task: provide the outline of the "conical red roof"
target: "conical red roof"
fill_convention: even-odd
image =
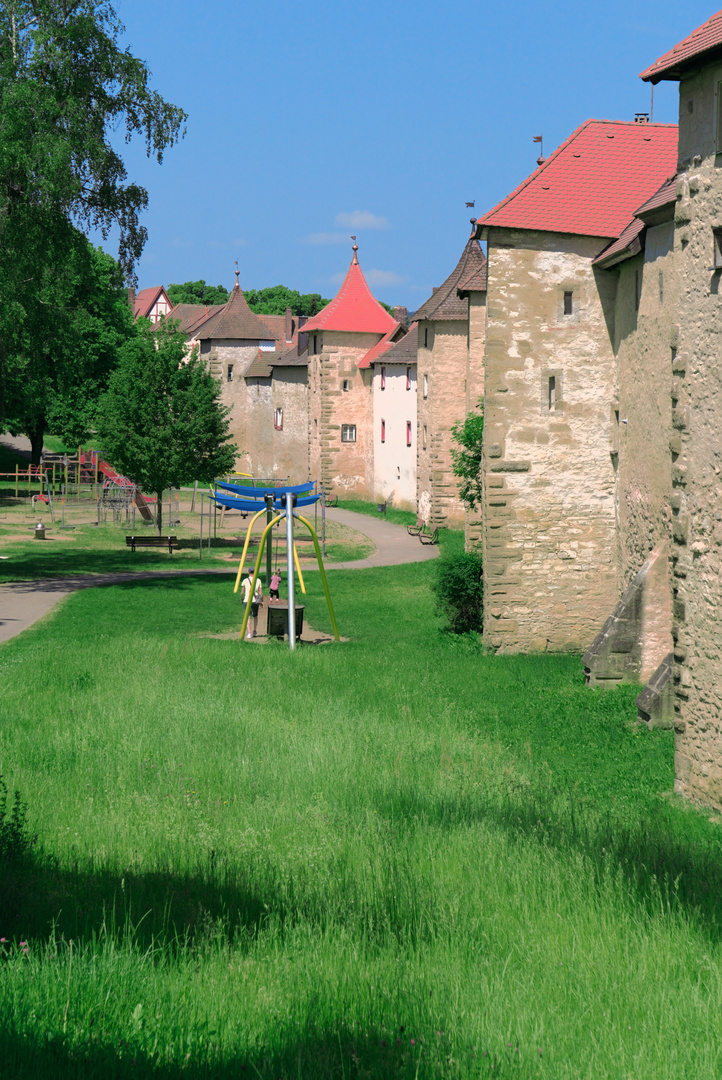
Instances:
[[[353,258],[343,283],[334,299],[303,327],[303,333],[321,330],[386,334],[397,325],[396,321],[374,298],[366,282],[358,261],[355,247]]]

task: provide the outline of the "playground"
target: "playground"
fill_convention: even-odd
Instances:
[[[443,634],[432,591],[436,563],[463,549],[463,534],[440,531],[438,551],[406,563],[402,559],[424,548],[399,525],[357,512],[358,530],[378,528],[372,556],[388,564],[327,569],[334,613],[344,644],[337,647],[321,574],[303,566],[305,617],[330,643],[293,651],[277,640],[260,649],[238,640],[244,607],[234,589],[245,533],[238,529],[233,562],[201,566],[211,574],[128,572],[122,581],[80,573],[83,548],[76,544],[78,588],[66,593],[67,579],[48,574],[40,584],[65,599],[25,631],[0,645],[0,766],[5,784],[27,802],[27,845],[2,864],[0,876],[0,1074],[23,1080],[280,1077],[426,1080],[487,1077],[717,1080],[722,1069],[722,836],[718,823],[673,798],[672,733],[634,725],[636,686],[589,692],[576,655],[491,656],[474,635]],[[138,552],[171,573],[180,553]],[[267,554],[257,543],[252,566]]]

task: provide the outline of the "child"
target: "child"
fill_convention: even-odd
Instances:
[[[271,603],[274,599],[279,601],[279,588],[281,581],[281,575],[277,569],[271,577],[269,590]]]
[[[252,632],[251,633],[250,620],[247,627],[246,638],[257,637],[257,629],[259,608],[263,601],[263,593],[260,578],[258,578],[255,587],[251,604],[251,617],[253,624]],[[251,578],[249,574],[246,574],[243,579],[241,587],[242,591],[242,602],[247,605],[251,587]]]

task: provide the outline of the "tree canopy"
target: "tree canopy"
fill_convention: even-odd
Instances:
[[[318,293],[302,294],[283,285],[279,285],[258,290],[251,289],[243,292],[250,309],[257,314],[265,314],[282,315],[289,306],[295,315],[312,317],[328,304],[331,300],[323,298]]]
[[[0,424],[30,435],[37,461],[45,424],[55,415],[66,437],[85,429],[91,396],[103,387],[123,318],[117,306],[122,274],[131,279],[147,235],[138,217],[147,204],[147,191],[129,180],[122,158],[110,141],[121,127],[127,141],[140,134],[148,152],[161,161],[165,150],[181,137],[186,114],[150,89],[147,65],[118,44],[123,28],[108,0],[5,0],[0,5]],[[97,228],[105,238],[114,225],[119,231],[119,271],[91,254],[79,228]],[[109,319],[105,332],[99,325]]]
[[[165,151],[181,137],[186,114],[149,88],[149,68],[117,42],[124,29],[108,0],[4,0],[0,9],[0,218],[48,209],[81,226],[99,229],[105,238],[113,225],[120,229],[119,261],[124,272],[130,275],[147,239],[138,215],[147,205],[147,190],[129,180],[124,164],[108,137],[122,127],[127,141],[137,134],[144,138],[147,152],[161,162]]]
[[[198,480],[209,482],[234,468],[236,448],[230,441],[227,410],[220,402],[221,386],[195,352],[187,360],[185,336],[172,322],[153,327],[140,321],[135,334],[122,348],[118,366],[111,377],[109,387],[101,402],[98,421],[98,431],[102,451],[120,472],[158,498],[158,533],[162,528],[162,491]]]
[[[198,281],[179,284],[172,284],[168,286],[167,293],[173,305],[181,304],[212,305],[225,304],[229,297],[229,291],[222,285],[210,286],[202,279]]]
[[[12,363],[6,373],[3,388],[6,427],[12,432],[30,435],[34,461],[38,463],[46,431],[62,436],[70,446],[87,440],[91,430],[99,396],[107,388],[109,376],[117,362],[121,346],[133,333],[132,316],[119,265],[110,255],[92,246],[82,233],[70,227],[64,237],[64,256],[56,267],[43,266],[42,253],[37,253],[39,264],[35,291],[24,298],[24,307]],[[61,240],[56,236],[56,251]]]

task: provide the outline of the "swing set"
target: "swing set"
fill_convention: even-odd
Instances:
[[[244,545],[235,582],[234,593],[237,593],[242,577],[254,524],[266,513],[267,519],[259,546],[239,637],[244,640],[257,580],[259,576],[264,550],[268,544],[268,567],[271,565],[271,541],[269,537],[274,526],[285,520],[286,528],[288,608],[288,631],[289,647],[292,652],[296,646],[295,566],[301,591],[305,595],[306,590],[294,538],[294,521],[299,521],[311,533],[335,641],[340,640],[317,533],[308,519],[296,511],[295,507],[305,507],[315,504],[321,496],[313,492],[316,482],[273,488],[255,488],[218,481],[212,496],[216,503],[226,509],[237,509],[253,513],[248,526]],[[276,537],[276,556],[278,542]]]

